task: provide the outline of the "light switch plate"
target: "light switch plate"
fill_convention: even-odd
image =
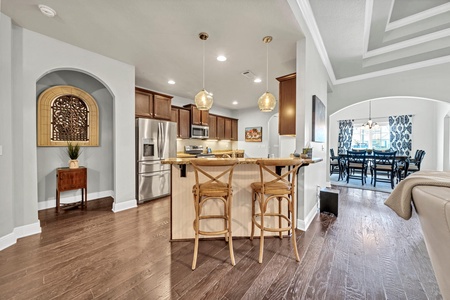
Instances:
[[[0,145],[0,155],[2,155],[2,145]]]

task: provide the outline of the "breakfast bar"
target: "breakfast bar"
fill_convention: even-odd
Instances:
[[[195,183],[194,169],[190,164],[190,158],[168,158],[161,163],[172,165],[171,206],[171,241],[193,239],[194,237],[193,222],[195,215],[193,200],[192,189]],[[251,232],[252,201],[250,184],[260,180],[259,168],[256,164],[257,158],[238,158],[238,163],[234,169],[233,182],[232,225],[233,237],[249,237]],[[311,164],[322,160],[313,158],[314,159],[290,158],[293,160],[302,160],[301,168]],[[211,229],[223,227],[223,222],[217,221],[217,225],[213,222],[208,223],[208,229]],[[204,208],[206,212],[213,213],[220,208],[211,205]],[[254,235],[258,236],[260,232],[256,227]],[[270,232],[266,232],[266,235],[275,235],[278,233]],[[205,159],[219,160],[223,158],[202,158]]]

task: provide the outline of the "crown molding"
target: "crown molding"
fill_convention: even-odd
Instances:
[[[363,59],[364,59],[380,55],[399,50],[425,43],[450,36],[450,28],[445,29],[425,35],[414,38],[401,42],[396,43],[391,45],[375,49],[367,52],[363,54]]]
[[[323,63],[327,71],[328,75],[333,83],[336,81],[336,78],[327,52],[325,47],[316,22],[310,5],[308,0],[295,0],[289,1],[292,10],[294,2],[297,5],[309,31]]]
[[[366,53],[367,53],[369,45],[369,40],[371,27],[373,11],[373,0],[368,0],[366,1],[365,14],[364,26],[363,41],[363,49],[365,49]]]
[[[384,76],[407,71],[423,68],[446,63],[450,63],[450,55],[446,56],[428,60],[410,64],[373,72],[345,78],[338,79],[333,83],[336,85],[353,82],[368,79]]]
[[[387,24],[386,27],[385,31],[389,31],[403,27],[435,16],[450,11],[450,3],[446,3],[435,7],[413,15],[404,18]],[[393,4],[392,6],[388,21],[390,20],[393,7]]]

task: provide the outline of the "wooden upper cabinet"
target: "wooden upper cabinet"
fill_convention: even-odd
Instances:
[[[208,120],[209,126],[209,138],[212,139],[218,139],[217,132],[217,117],[214,115],[209,114],[209,122]]]
[[[190,111],[186,109],[180,108],[179,111],[179,120],[178,124],[179,134],[179,138],[186,139],[190,138]]]
[[[172,97],[160,95],[161,94],[154,94],[154,118],[159,119],[171,120],[171,101]]]
[[[217,139],[221,139],[219,140],[225,139],[225,118],[220,116],[217,116],[216,128],[217,134]]]
[[[232,120],[228,118],[225,118],[224,123],[224,139],[227,140],[231,140],[232,132]]]
[[[238,120],[236,119],[231,119],[231,140],[236,141],[238,140]]]
[[[193,104],[189,104],[184,106],[185,107],[191,110],[191,123],[194,125],[200,125],[207,126],[209,123],[209,111],[205,110],[198,110],[197,107]]]
[[[170,121],[178,123],[179,115],[179,108],[173,107],[171,109],[171,117]]]
[[[140,117],[153,118],[153,96],[152,94],[144,93],[137,91],[135,93],[135,116]]]
[[[276,78],[279,82],[279,135],[296,135],[296,73],[291,74]]]
[[[135,116],[137,117],[152,118],[166,120],[171,120],[172,115],[171,106],[171,101],[172,97],[167,95],[162,94],[140,88],[135,88]]]

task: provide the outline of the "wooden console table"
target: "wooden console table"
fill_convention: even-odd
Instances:
[[[60,206],[60,192],[69,191],[69,190],[82,189],[81,194],[82,198],[81,203],[81,207],[87,208],[87,168],[83,167],[80,167],[76,169],[72,169],[65,167],[67,168],[58,168],[56,171],[57,188],[56,189],[56,211],[59,212]]]

